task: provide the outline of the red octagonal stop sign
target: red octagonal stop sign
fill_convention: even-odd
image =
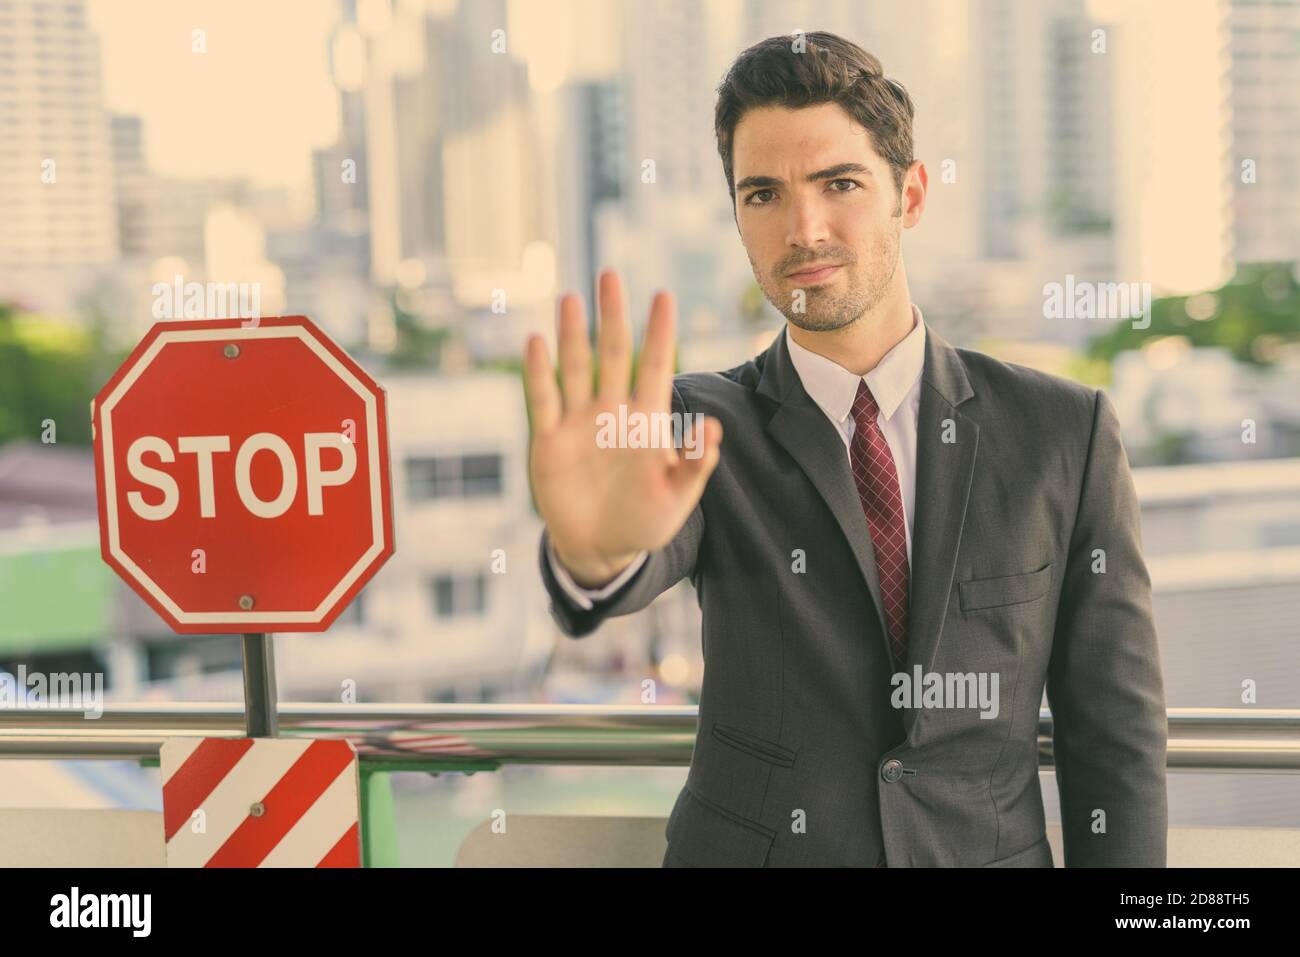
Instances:
[[[381,387],[307,318],[299,316],[157,323],[94,400],[92,410],[103,558],[179,633],[325,630],[394,550],[385,397]]]

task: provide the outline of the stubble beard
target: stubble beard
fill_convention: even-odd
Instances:
[[[895,225],[872,250],[865,273],[860,275],[856,268],[858,259],[847,260],[842,267],[847,281],[847,288],[837,293],[829,287],[804,288],[803,311],[796,311],[797,297],[785,285],[782,277],[758,270],[751,256],[751,265],[765,297],[790,323],[803,330],[813,332],[824,332],[845,328],[874,309],[888,293],[900,259],[901,237],[901,219],[891,220]]]

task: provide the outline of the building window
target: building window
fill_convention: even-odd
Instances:
[[[440,575],[433,578],[431,583],[435,617],[445,619],[466,616],[480,617],[486,614],[486,575],[481,572],[467,575]]]
[[[502,489],[502,456],[498,453],[484,454],[440,456],[406,459],[406,473],[409,499],[414,502],[446,498],[471,498],[500,496]]]
[[[502,469],[501,456],[497,454],[467,455],[462,460],[464,496],[471,497],[500,496],[502,489]]]

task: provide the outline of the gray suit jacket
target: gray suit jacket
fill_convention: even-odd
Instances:
[[[685,576],[692,580],[701,607],[704,673],[696,741],[688,777],[668,821],[666,866],[875,866],[883,848],[889,866],[1052,866],[1039,781],[1038,718],[1045,686],[1052,715],[1066,866],[1165,866],[1167,717],[1148,575],[1141,552],[1138,505],[1113,406],[1101,391],[952,345],[928,328],[919,415],[907,673],[998,676],[999,708],[991,720],[975,707],[897,707],[871,538],[840,435],[803,388],[780,334],[763,354],[728,372],[676,375],[672,408],[717,416],[725,427],[721,458],[701,500],[679,533],[614,594],[583,611],[558,586],[546,560],[546,531],[538,552],[554,618],[567,636],[587,636],[607,617],[636,612]]]

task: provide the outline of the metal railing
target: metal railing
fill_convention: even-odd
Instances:
[[[354,743],[364,767],[373,770],[488,770],[507,764],[686,766],[691,758],[698,714],[695,706],[457,705],[279,703],[279,736],[291,738],[344,738]],[[156,760],[164,738],[245,735],[243,704],[165,704],[115,704],[93,720],[77,709],[0,709],[0,758]],[[1177,709],[1169,709],[1168,767],[1174,771],[1300,772],[1300,709]],[[1040,713],[1039,756],[1044,767],[1052,764],[1052,717],[1046,709]]]

